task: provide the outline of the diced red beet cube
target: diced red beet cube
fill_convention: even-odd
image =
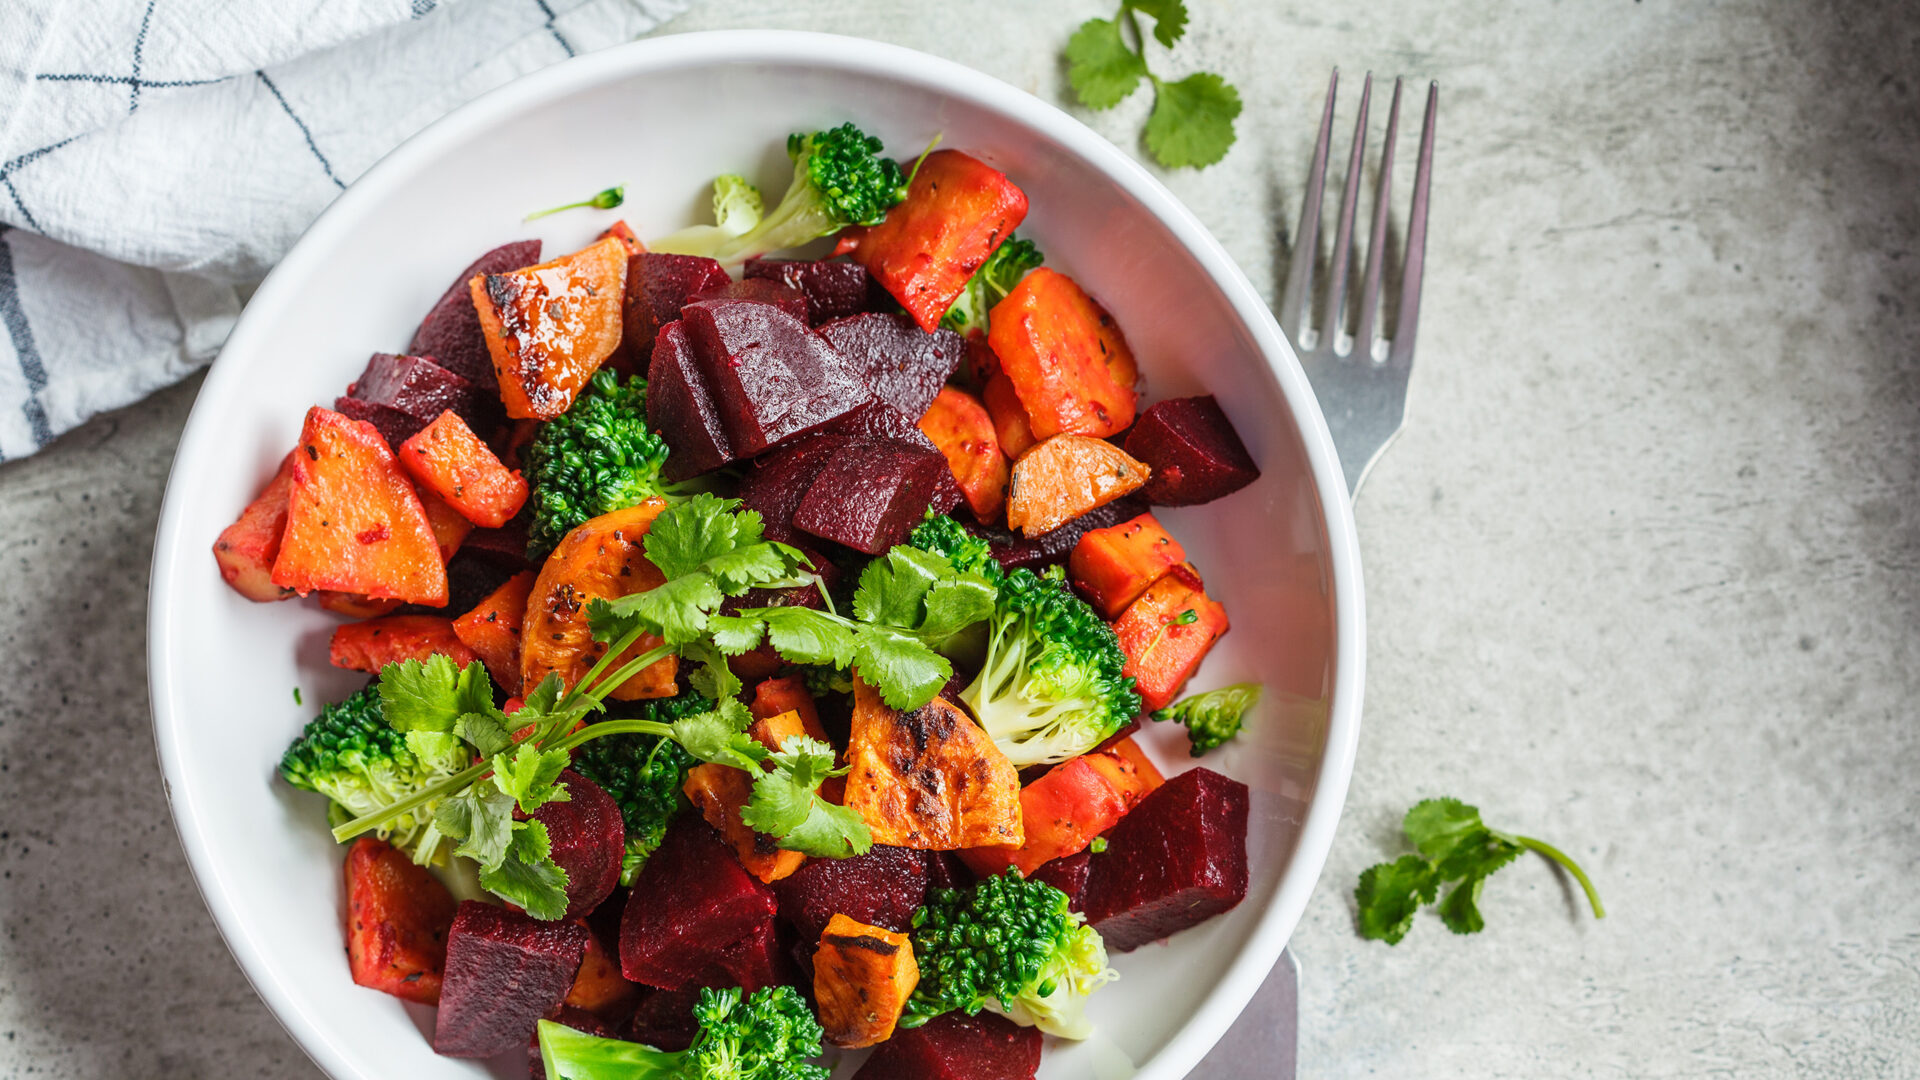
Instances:
[[[681,990],[653,990],[643,999],[632,1019],[627,1038],[664,1051],[677,1052],[688,1048],[700,1029],[691,1012],[698,1000],[699,987],[689,987]]]
[[[386,405],[430,423],[446,410],[452,410],[472,427],[482,414],[483,390],[470,380],[451,371],[430,358],[375,352],[359,377],[348,386],[348,398]]]
[[[958,1011],[938,1016],[921,1027],[897,1030],[891,1038],[881,1044],[854,1075],[854,1080],[1031,1080],[1036,1075],[1042,1054],[1043,1036],[1037,1028],[1023,1027],[999,1015],[986,1011],[970,1017]]]
[[[665,439],[670,451],[661,475],[671,483],[685,480],[732,462],[736,457],[722,422],[717,404],[688,343],[684,324],[675,320],[661,330],[652,351],[653,362],[648,370],[647,424]]]
[[[505,244],[484,254],[460,274],[432,308],[415,333],[407,349],[410,354],[433,357],[438,364],[490,391],[497,387],[497,378],[468,284],[475,275],[502,274],[540,263],[541,243],[536,239]]]
[[[488,1057],[525,1046],[535,1032],[536,1021],[561,1005],[585,953],[589,932],[585,926],[567,922],[543,922],[521,913],[475,901],[461,902],[448,935],[446,965],[433,1041],[435,1052],[446,1056],[475,1058]]]
[[[988,541],[991,554],[1006,570],[1025,568],[1036,571],[1048,566],[1065,564],[1083,534],[1094,529],[1109,527],[1147,512],[1146,503],[1132,496],[1127,496],[1091,510],[1083,515],[1035,537],[1025,537],[997,525],[986,526],[967,519],[962,522],[969,531]]]
[[[1196,925],[1239,904],[1248,887],[1247,839],[1249,795],[1246,785],[1203,767],[1175,776],[1146,797],[1109,832],[1107,851],[1092,859],[1083,904],[1088,920],[1101,934],[1110,950],[1124,952]]]
[[[928,888],[958,889],[970,887],[977,882],[977,877],[953,851],[928,852]]]
[[[810,859],[793,874],[773,884],[781,917],[793,926],[806,947],[816,946],[833,914],[845,914],[860,922],[900,932],[908,931],[913,913],[924,904],[927,887],[927,852],[876,844],[867,853],[844,859]]]
[[[511,573],[531,567],[526,558],[531,510],[525,507],[521,512],[498,529],[477,528],[469,532],[461,546],[459,554],[469,554],[492,562]]]
[[[733,450],[737,456],[754,456],[781,442],[801,436],[872,399],[845,360],[821,338],[809,331],[803,320],[774,305],[735,300],[695,302],[681,310],[693,354],[710,387]]]
[[[789,983],[794,980],[795,972],[790,953],[793,941],[771,917],[722,952],[715,962],[698,979],[699,984],[716,988],[739,987],[748,994],[765,987]]]
[[[627,365],[633,372],[651,377],[649,363],[660,329],[679,318],[680,310],[694,293],[729,283],[731,279],[716,260],[699,256],[652,253],[635,254],[629,258],[623,314],[623,345]]]
[[[387,405],[343,396],[335,400],[335,411],[355,420],[371,423],[391,447],[397,447],[425,427],[431,418],[421,419]]]
[[[849,440],[832,435],[816,435],[781,447],[755,460],[743,479],[736,495],[744,506],[761,514],[766,538],[782,543],[797,544],[808,540],[794,529],[793,518],[816,478],[834,454],[847,445]]]
[[[775,305],[805,322],[808,318],[807,297],[796,287],[774,280],[750,278],[701,289],[688,297],[687,303],[721,300],[743,300]]]
[[[722,838],[697,814],[683,814],[670,826],[660,848],[647,860],[634,884],[622,918],[620,944],[622,974],[629,980],[664,989],[681,989],[696,982],[733,945],[762,926],[775,911],[774,897],[767,887],[747,874]]]
[[[1245,445],[1212,395],[1160,401],[1146,409],[1129,431],[1123,449],[1151,468],[1151,477],[1138,494],[1155,505],[1193,505],[1211,501],[1251,484],[1260,473]]]
[[[938,449],[919,427],[917,421],[882,401],[875,400],[853,410],[819,428],[815,435],[834,435],[857,439],[904,442],[927,449]]]
[[[800,530],[874,556],[907,539],[913,528],[923,520],[929,506],[941,514],[958,504],[961,497],[944,455],[898,442],[851,442],[831,456],[794,513],[794,527]]]
[[[1084,911],[1084,897],[1091,870],[1092,853],[1085,849],[1072,855],[1052,860],[1035,869],[1031,877],[1059,889],[1069,897],[1069,910]]]
[[[950,330],[923,331],[907,314],[874,314],[868,312],[820,325],[817,332],[844,356],[875,396],[915,420],[924,415],[943,386],[959,367],[967,352],[965,340]]]
[[[570,769],[560,775],[570,797],[567,801],[548,802],[530,815],[547,826],[554,861],[566,872],[568,905],[564,918],[570,920],[586,915],[607,898],[618,884],[624,848],[624,824],[619,805],[598,785]]]
[[[571,1029],[602,1038],[622,1038],[621,1033],[612,1025],[592,1012],[563,1004],[556,1015],[547,1018]],[[529,1043],[529,1080],[558,1080],[547,1077],[538,1041],[537,1025],[535,1034]]]
[[[744,278],[775,280],[798,289],[806,297],[809,323],[816,326],[825,322],[859,313],[866,309],[869,275],[865,267],[852,262],[801,260],[752,259],[744,267]]]

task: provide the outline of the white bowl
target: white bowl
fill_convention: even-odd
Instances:
[[[786,185],[785,135],[852,119],[907,157],[936,133],[1008,172],[1031,198],[1025,233],[1115,314],[1139,358],[1152,398],[1211,391],[1233,418],[1264,472],[1255,486],[1210,505],[1163,514],[1234,621],[1195,686],[1260,679],[1271,691],[1245,737],[1205,763],[1252,786],[1251,890],[1235,912],[1115,960],[1123,979],[1096,996],[1091,1010],[1102,1034],[1085,1045],[1051,1043],[1040,1075],[1051,1080],[1124,1076],[1171,1080],[1188,1072],[1228,1027],[1267,973],[1299,918],[1324,863],[1349,778],[1360,713],[1363,638],[1360,572],[1351,513],[1332,443],[1305,378],[1264,303],[1202,225],[1141,167],[1061,111],[981,73],[903,48],[826,35],[748,31],[658,37],[567,62],[497,90],[443,118],[382,160],[325,212],[258,290],[201,389],[174,462],[157,541],[151,590],[150,668],[156,739],[177,827],[200,887],[225,939],[260,995],[323,1070],[340,1079],[514,1076],[521,1062],[463,1063],[430,1052],[431,1013],[351,983],[343,952],[342,848],[330,841],[320,800],[274,779],[277,757],[320,703],[346,695],[363,677],[327,667],[326,638],[339,620],[306,603],[250,604],[222,584],[208,549],[294,443],[306,408],[333,400],[373,351],[398,351],[452,276],[485,248],[536,235],[556,254],[582,245],[618,216],[652,236],[695,220],[716,172],[747,171],[775,193]],[[574,200],[621,181],[629,200],[619,212],[574,211],[525,225],[526,211]],[[1179,731],[1148,731],[1149,749],[1169,771],[1190,765]]]

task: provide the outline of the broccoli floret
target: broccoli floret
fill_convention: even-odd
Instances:
[[[335,825],[383,808],[457,772],[467,764],[464,756],[427,761],[410,749],[406,737],[386,723],[377,681],[342,701],[326,706],[284,753],[278,771],[292,786],[324,795],[331,800],[329,815]],[[407,852],[422,865],[438,858],[441,837],[432,822],[435,805],[429,804],[375,832]]]
[[[589,519],[675,490],[659,478],[669,450],[664,439],[645,425],[646,380],[635,376],[623,382],[611,370],[601,369],[563,415],[541,425],[525,455],[533,516],[529,536],[529,556],[542,559],[574,528]]]
[[[851,695],[854,689],[850,671],[823,664],[817,665],[798,665],[798,670],[802,677],[808,692],[816,700],[830,697]]]
[[[923,522],[914,529],[908,540],[908,545],[946,557],[960,571],[977,573],[996,583],[1004,577],[1003,569],[993,556],[988,542],[966,530],[958,521],[929,509]]]
[[[619,804],[625,825],[626,842],[622,860],[621,882],[630,886],[648,858],[660,846],[669,823],[683,807],[682,788],[688,771],[698,761],[676,742],[663,736],[639,734],[616,734],[584,743],[575,754],[573,768],[602,788]],[[673,698],[650,700],[619,709],[614,718],[643,719],[665,724],[712,709],[712,701],[696,693],[688,692]]]
[[[800,246],[851,225],[878,225],[890,209],[907,197],[907,182],[896,161],[879,156],[883,144],[849,123],[824,131],[789,136],[788,153],[794,164],[793,180],[778,206],[742,235],[729,236],[720,227],[700,226],[654,240],[648,247],[657,252],[703,255],[731,265],[772,252]]]
[[[1093,1029],[1083,1014],[1086,997],[1114,977],[1101,936],[1078,913],[1070,912],[1068,895],[1055,887],[1008,871],[965,890],[935,889],[912,920],[912,942],[921,977],[900,1024],[910,1028],[956,1008],[971,1015],[988,1008],[1026,1026],[1066,1038],[1085,1039]]]
[[[1043,263],[1045,257],[1030,240],[1009,236],[971,276],[961,294],[941,320],[942,326],[965,335],[977,331],[984,334],[988,328],[988,315],[991,308],[1012,291],[1025,274]]]
[[[1191,756],[1198,757],[1232,739],[1240,732],[1245,715],[1257,704],[1262,688],[1258,683],[1241,683],[1193,695],[1150,714],[1154,721],[1177,721],[1188,729]]]
[[[741,989],[701,989],[692,1013],[700,1028],[688,1050],[667,1052],[637,1043],[589,1035],[545,1019],[538,1022],[538,1040],[546,1076],[568,1080],[826,1080],[830,1070],[807,1060],[822,1053],[823,1030],[797,990],[783,985],[757,990],[743,1002]]]
[[[978,723],[1017,767],[1063,761],[1088,752],[1137,715],[1142,705],[1132,677],[1122,673],[1127,661],[1114,632],[1096,611],[1067,588],[1061,568],[1051,567],[1041,576],[1021,567],[1000,578],[983,661],[977,677],[960,695]]]

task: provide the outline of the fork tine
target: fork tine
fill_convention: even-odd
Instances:
[[[1438,85],[1436,81],[1431,83],[1425,111],[1409,224],[1397,322],[1388,358],[1397,365],[1411,364],[1417,328],[1427,226],[1430,187],[1436,126]]]
[[[1366,268],[1360,302],[1360,313],[1354,348],[1358,355],[1370,361],[1373,357],[1375,331],[1388,225],[1392,175],[1403,80],[1396,78],[1376,190],[1376,200],[1368,244]]]
[[[1368,73],[1363,87],[1337,227],[1336,240],[1332,255],[1320,332],[1337,350],[1340,334],[1345,329],[1344,303],[1349,274],[1352,235],[1364,158],[1372,74]]]
[[[1317,256],[1317,239],[1338,77],[1337,67],[1330,78],[1322,120],[1311,165],[1299,223],[1295,235],[1279,317],[1283,327],[1297,344],[1308,327],[1308,308],[1311,296],[1314,264]]]

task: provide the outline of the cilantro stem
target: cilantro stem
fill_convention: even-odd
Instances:
[[[332,833],[337,842],[345,842],[364,833],[383,827],[414,810],[461,791],[492,769],[492,759],[487,759],[442,781],[422,789],[411,796],[368,815],[349,821],[333,829]]]
[[[610,209],[619,207],[624,201],[624,184],[600,191],[588,199],[546,209],[529,214],[524,220],[530,221],[571,209],[590,207],[598,209]]]
[[[1583,889],[1596,919],[1605,919],[1605,911],[1596,889],[1586,873],[1573,859],[1555,847],[1540,840],[1525,836],[1516,835],[1512,838],[1524,847],[1534,851],[1556,862],[1573,876]]]

